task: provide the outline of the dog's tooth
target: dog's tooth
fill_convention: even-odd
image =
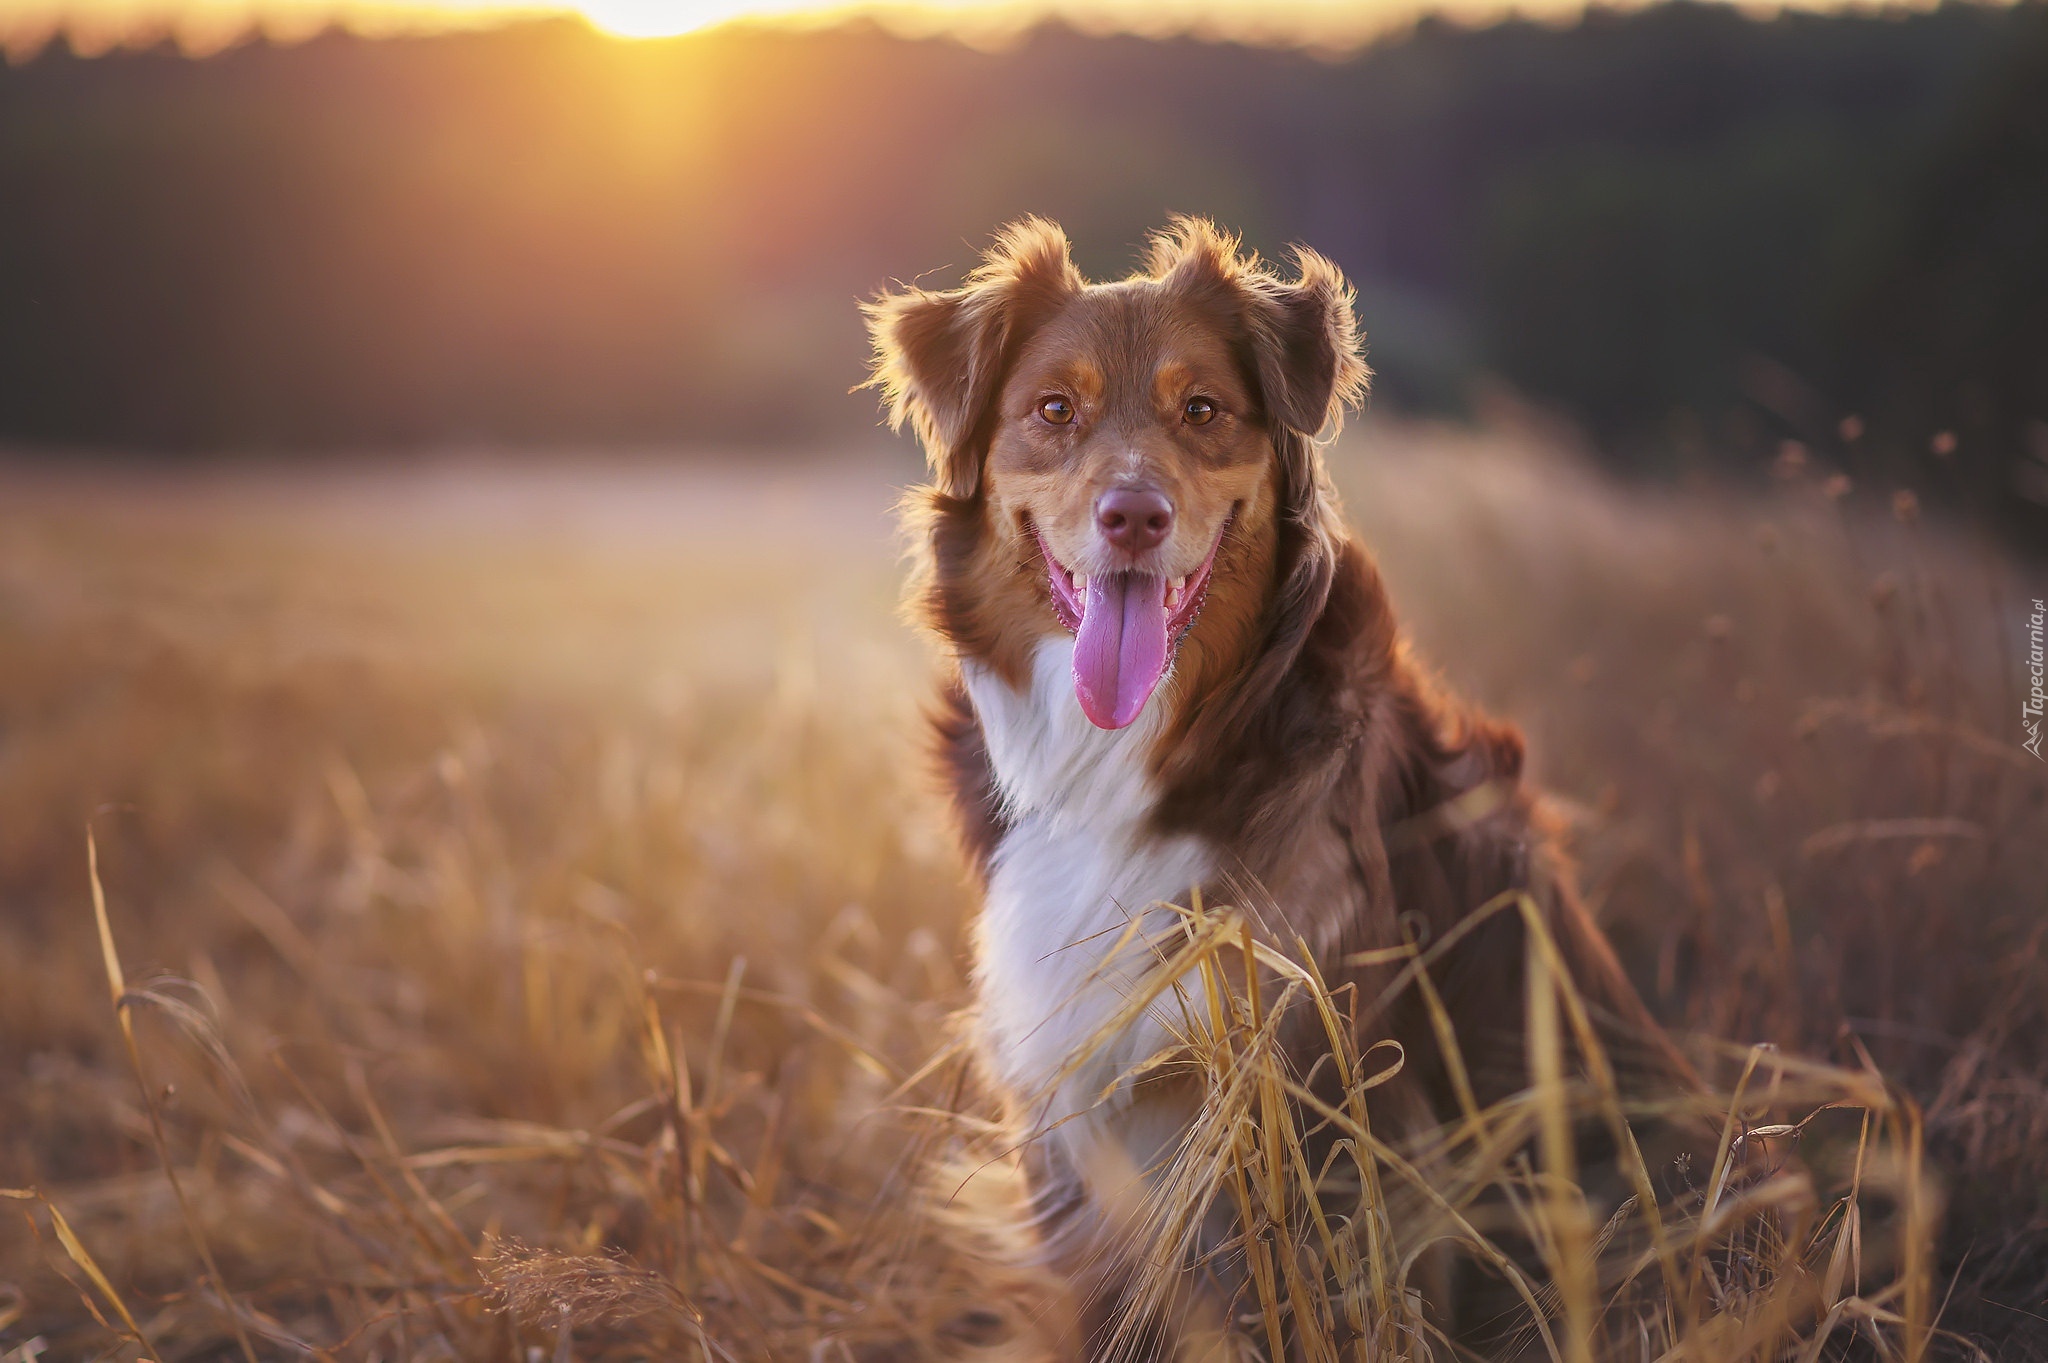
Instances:
[[[1077,593],[1085,593],[1088,585],[1088,574],[1072,574],[1072,583]]]

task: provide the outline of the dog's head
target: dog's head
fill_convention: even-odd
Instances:
[[[1297,251],[1298,278],[1283,278],[1205,221],[1182,220],[1154,239],[1144,270],[1121,282],[1091,285],[1076,272],[1059,228],[1035,218],[1007,228],[962,289],[888,294],[867,309],[876,347],[876,376],[896,424],[911,421],[930,456],[937,502],[976,527],[977,550],[955,566],[951,608],[941,613],[957,643],[1000,664],[1017,637],[1073,631],[1076,696],[1090,721],[1120,729],[1136,719],[1191,634],[1246,635],[1271,584],[1272,546],[1281,519],[1308,517],[1320,483],[1312,437],[1362,394],[1366,380],[1347,284],[1336,269],[1311,251]],[[1217,612],[1205,603],[1227,594],[1231,609]]]

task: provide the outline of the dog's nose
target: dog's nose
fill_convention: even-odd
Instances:
[[[1104,493],[1096,503],[1096,518],[1104,537],[1115,547],[1135,552],[1150,550],[1163,542],[1171,530],[1174,516],[1172,505],[1162,493],[1155,489],[1142,487],[1119,487]]]

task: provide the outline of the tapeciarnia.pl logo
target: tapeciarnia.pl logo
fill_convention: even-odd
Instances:
[[[2042,748],[2042,716],[2048,705],[2048,690],[2044,690],[2044,674],[2048,674],[2048,663],[2044,663],[2044,620],[2048,620],[2048,609],[2043,599],[2032,600],[2033,611],[2028,621],[2029,652],[2026,659],[2031,684],[2029,696],[2023,704],[2022,723],[2027,736],[2022,746],[2039,760],[2044,760]]]

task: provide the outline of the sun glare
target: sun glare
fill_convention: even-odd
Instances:
[[[571,0],[571,5],[601,31],[625,38],[655,38],[679,35],[730,18],[777,7],[744,0]]]
[[[967,41],[1001,42],[1048,16],[1059,16],[1089,32],[1127,32],[1156,37],[1195,32],[1253,42],[1300,43],[1343,49],[1429,9],[1477,23],[1511,12],[1534,16],[1576,13],[1588,0],[0,0],[0,56],[23,60],[61,31],[75,50],[88,55],[169,36],[193,55],[216,51],[255,31],[290,42],[334,25],[372,36],[488,25],[541,15],[578,14],[598,30],[622,39],[666,38],[749,15],[795,17],[813,23],[865,12],[908,36],[951,33]],[[1788,7],[1826,10],[1867,0],[1731,0],[1766,13]],[[1928,6],[1934,0],[1891,0],[1906,7]],[[1607,0],[1627,7],[1647,0]]]

